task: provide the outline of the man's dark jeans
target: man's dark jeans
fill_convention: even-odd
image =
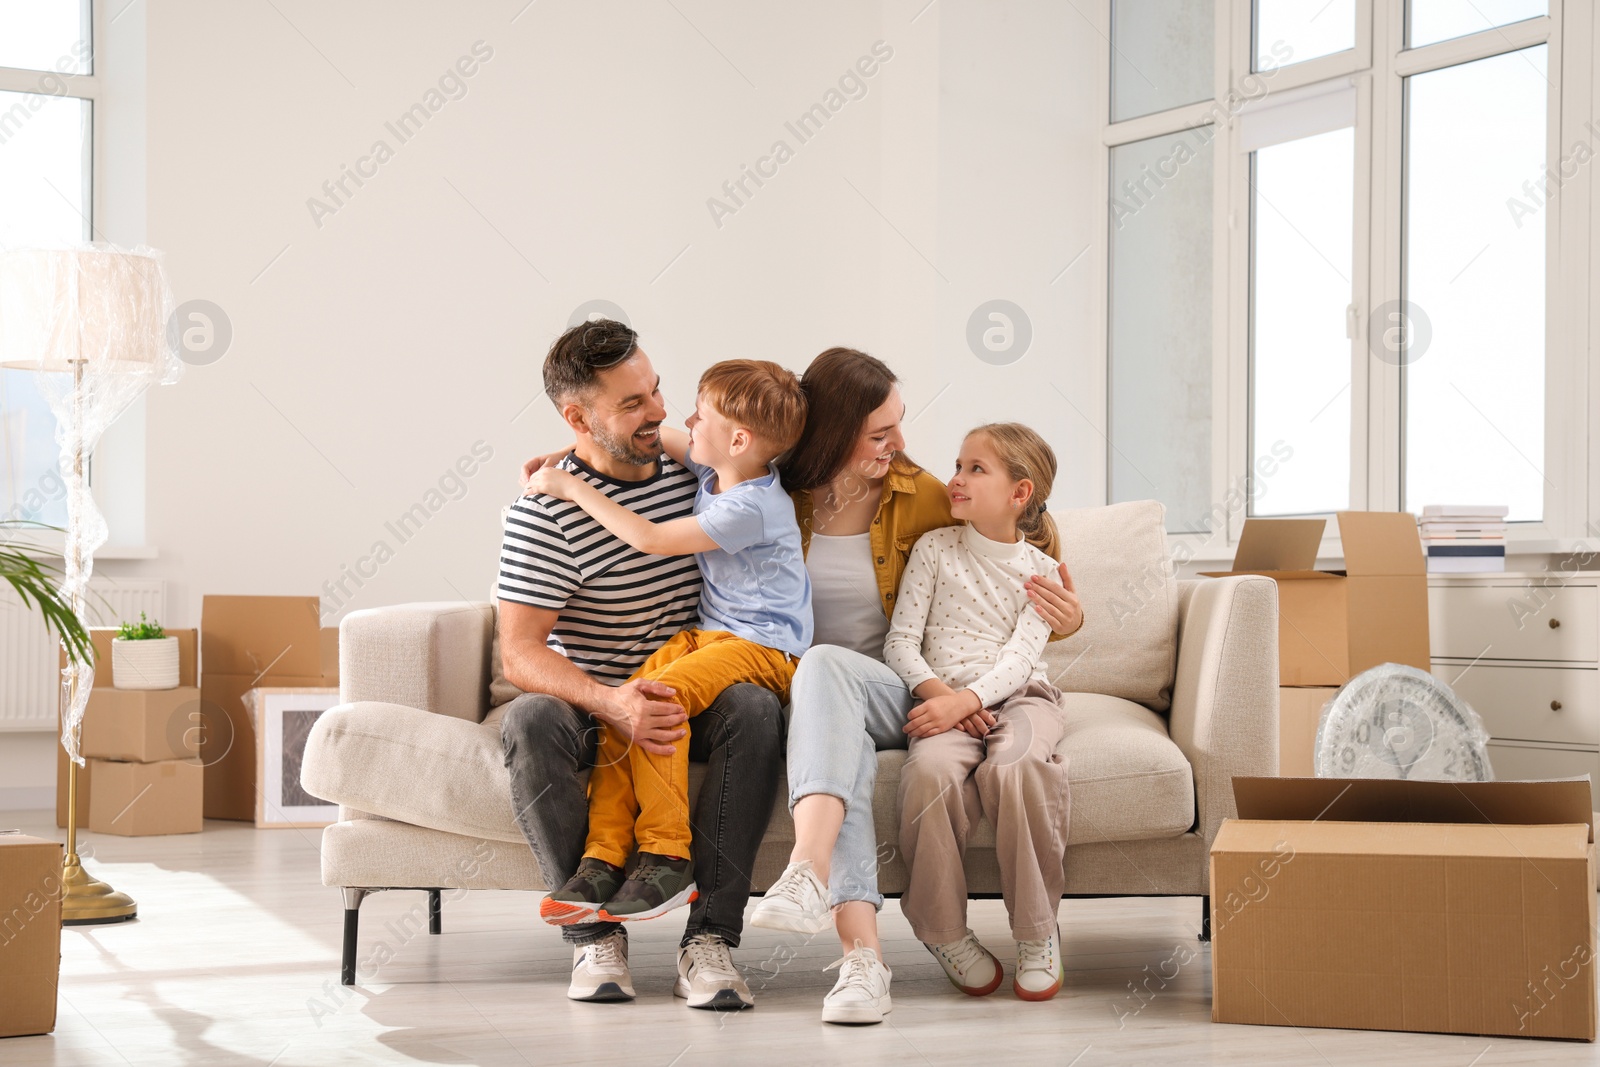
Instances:
[[[772,812],[783,755],[781,704],[776,695],[758,686],[740,683],[725,690],[710,707],[690,721],[689,759],[709,765],[691,814],[693,856],[699,896],[690,911],[683,943],[698,934],[718,934],[735,947],[739,944],[754,860]],[[571,877],[583,855],[588,829],[588,801],[579,774],[594,764],[599,730],[590,716],[547,694],[524,694],[508,704],[502,723],[502,739],[517,822],[534,853],[547,888],[557,888]],[[562,927],[564,938],[576,945],[607,935],[617,924],[589,923]]]

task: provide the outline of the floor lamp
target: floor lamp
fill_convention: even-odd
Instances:
[[[125,250],[97,243],[78,247],[0,250],[0,367],[31,370],[56,419],[68,514],[63,556],[63,596],[81,623],[94,553],[108,538],[107,526],[92,497],[86,477],[86,463],[103,431],[150,385],[175,381],[183,368],[167,336],[173,301],[157,254],[147,249]],[[117,922],[135,918],[136,905],[132,898],[84,872],[77,851],[77,778],[83,759],[79,751],[82,717],[94,679],[94,665],[69,662],[63,673],[62,743],[69,757],[67,841],[63,873],[62,920],[65,926]]]

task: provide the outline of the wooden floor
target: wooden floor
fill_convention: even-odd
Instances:
[[[990,998],[970,999],[953,991],[890,901],[881,916],[887,959],[895,972],[893,1013],[881,1027],[841,1028],[819,1022],[820,1001],[835,976],[822,970],[838,956],[836,942],[749,929],[737,957],[757,998],[755,1010],[729,1015],[690,1010],[670,995],[683,912],[633,928],[632,956],[639,999],[631,1004],[578,1004],[564,997],[571,956],[554,931],[536,920],[537,894],[485,892],[446,896],[443,936],[426,934],[424,893],[378,893],[364,904],[360,961],[392,956],[352,989],[337,985],[341,895],[319,884],[318,831],[259,830],[239,824],[209,821],[203,834],[152,838],[86,837],[86,868],[138,899],[141,919],[133,924],[65,929],[58,1027],[52,1036],[0,1039],[0,1064],[268,1065],[605,1063],[618,1065],[943,1063],[1164,1064],[1405,1064],[1411,1067],[1600,1062],[1600,1049],[1584,1043],[1222,1025],[1210,1022],[1209,950],[1195,940],[1199,903],[1194,899],[1065,901],[1062,910],[1068,984],[1055,1002],[1028,1005],[1010,995],[1009,982]],[[971,926],[1010,968],[1015,956],[999,901],[979,901],[972,906]],[[60,839],[46,811],[0,814],[0,827]]]

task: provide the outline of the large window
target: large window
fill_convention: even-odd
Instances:
[[[93,68],[90,5],[82,0],[0,0],[0,245],[72,244],[89,240],[93,231],[93,112],[98,85]],[[27,371],[0,370],[0,517],[61,525],[65,520],[64,490],[57,468],[59,455],[54,420]]]
[[[1403,361],[1404,431],[1404,509],[1416,511],[1431,503],[1484,501],[1509,506],[1511,521],[1540,521],[1544,503],[1546,215],[1523,187],[1531,181],[1539,200],[1545,180],[1548,50],[1547,44],[1410,76],[1405,86],[1404,297],[1414,333],[1415,357]]]
[[[1108,480],[1112,500],[1155,498],[1166,504],[1169,531],[1209,530],[1212,409],[1213,128],[1206,126],[1185,133],[1154,137],[1111,148],[1113,203],[1110,238],[1109,379]]]
[[[1589,458],[1582,426],[1588,389],[1583,329],[1591,299],[1587,250],[1588,162],[1596,153],[1587,92],[1562,107],[1560,67],[1582,71],[1594,49],[1586,33],[1562,37],[1561,0],[1220,0],[1214,6],[1176,2],[1166,24],[1133,0],[1109,0],[1111,117],[1105,135],[1108,194],[1107,399],[1109,500],[1155,497],[1167,504],[1171,533],[1192,532],[1225,558],[1248,516],[1329,515],[1343,509],[1420,511],[1429,504],[1509,505],[1514,537],[1536,542],[1585,536]],[[1565,185],[1577,190],[1565,224],[1579,230],[1560,242]],[[1214,15],[1209,64],[1198,23]],[[1166,164],[1179,144],[1195,145],[1181,166]],[[1190,35],[1186,50],[1173,44],[1176,23]],[[1566,258],[1559,277],[1548,269],[1557,248]],[[1194,89],[1209,78],[1213,91],[1197,100]]]

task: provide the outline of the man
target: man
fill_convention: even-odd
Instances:
[[[722,1010],[749,1007],[754,1001],[729,952],[739,944],[753,861],[770,816],[782,760],[781,709],[775,695],[745,683],[729,688],[690,725],[660,682],[626,680],[666,639],[697,621],[701,579],[693,556],[650,556],[632,549],[571,503],[540,497],[519,499],[506,516],[498,586],[500,639],[505,677],[525,693],[507,706],[501,732],[517,818],[549,887],[559,887],[576,873],[587,839],[587,799],[581,773],[593,765],[602,726],[653,753],[670,755],[675,744],[688,744],[690,758],[709,765],[692,817],[694,873],[699,890],[680,945],[675,993],[694,1007]],[[598,320],[573,326],[552,345],[543,368],[545,390],[576,437],[576,450],[559,464],[628,508],[660,521],[691,515],[697,484],[694,475],[662,453],[658,430],[666,415],[655,370],[632,330],[617,321]],[[633,999],[626,930],[620,923],[597,922],[563,926],[563,935],[575,948],[570,998],[589,1002]]]

